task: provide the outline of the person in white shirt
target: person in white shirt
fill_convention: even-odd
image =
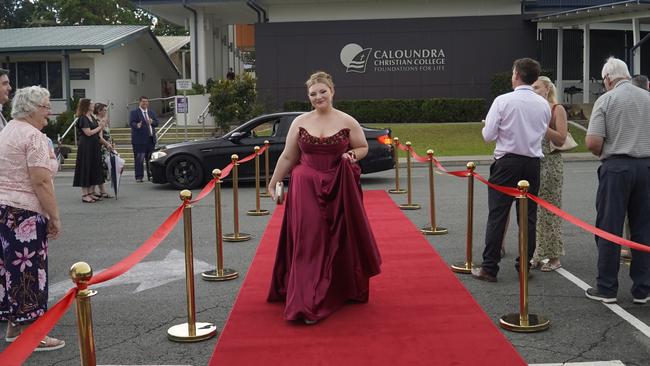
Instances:
[[[3,105],[9,101],[9,94],[12,89],[10,85],[9,77],[8,76],[9,70],[3,69],[0,68],[0,132],[6,126],[7,122],[2,114]]]
[[[540,159],[543,155],[541,143],[551,118],[551,112],[548,102],[534,91],[531,85],[536,81],[541,71],[540,63],[527,57],[514,61],[511,81],[514,91],[500,96],[495,99],[487,115],[482,133],[486,142],[497,141],[494,153],[495,160],[490,169],[490,182],[501,186],[516,187],[519,180],[526,180],[530,183],[529,192],[536,195],[539,189]],[[487,225],[482,267],[473,271],[473,276],[477,279],[490,282],[496,282],[499,268],[500,252],[510,208],[514,198],[490,188],[488,194],[489,215]],[[530,261],[535,250],[536,215],[537,207],[534,202],[528,201],[528,258],[523,260]],[[516,268],[519,268],[519,258],[516,259]]]

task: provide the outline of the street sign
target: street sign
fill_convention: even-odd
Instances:
[[[177,79],[176,82],[176,89],[179,90],[191,90],[192,88],[192,80],[190,79]]]
[[[176,113],[188,113],[188,101],[187,97],[183,96],[176,96],[175,102],[176,106]]]

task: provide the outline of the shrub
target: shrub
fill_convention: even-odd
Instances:
[[[486,104],[484,99],[468,99],[436,98],[432,99],[396,100],[391,99],[379,100],[352,100],[335,102],[335,107],[340,110],[353,116],[362,123],[418,123],[441,122],[460,122],[479,121],[484,118],[486,111]],[[284,111],[307,111],[312,109],[309,102],[289,101],[284,104]]]
[[[491,94],[492,100],[498,96],[512,91],[512,84],[511,79],[512,75],[512,71],[507,71],[494,74],[491,79]],[[555,71],[552,69],[542,69],[540,74],[548,77],[552,80],[555,80]]]
[[[260,113],[262,108],[256,102],[255,79],[247,74],[242,76],[238,76],[233,80],[220,80],[214,84],[211,90],[210,103],[210,111],[221,131],[228,131],[233,124],[238,124],[247,120]]]

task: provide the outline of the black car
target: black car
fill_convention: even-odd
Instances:
[[[252,154],[255,146],[263,147],[265,139],[269,141],[270,167],[272,171],[280,155],[284,148],[286,136],[293,120],[303,112],[287,112],[259,116],[239,126],[223,136],[169,145],[161,148],[152,155],[150,166],[152,173],[152,181],[159,184],[168,183],[179,189],[192,189],[200,187],[212,178],[212,170],[216,168],[221,169],[230,163],[232,154],[237,154],[240,159]],[[368,155],[359,162],[363,173],[370,173],[392,169],[394,165],[390,129],[374,129],[362,127],[368,141],[369,149]],[[243,180],[251,180],[255,178],[254,163],[250,162],[239,166],[239,177]],[[262,158],[260,174],[264,175],[264,166]]]

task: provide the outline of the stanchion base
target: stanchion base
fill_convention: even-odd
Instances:
[[[399,205],[399,208],[403,210],[417,210],[421,208],[422,207],[418,204],[403,204]]]
[[[250,210],[246,212],[248,216],[262,216],[267,215],[269,214],[269,210],[258,210],[260,211],[254,210]]]
[[[389,188],[388,193],[395,194],[403,194],[407,193],[407,191],[403,189],[390,189]]]
[[[219,273],[217,269],[202,272],[201,276],[203,280],[210,281],[225,281],[232,280],[238,278],[239,274],[238,272],[232,269],[225,268]]]
[[[471,274],[473,268],[478,268],[478,266],[477,265],[473,263],[469,264],[466,262],[463,263],[453,264],[449,268],[454,272],[462,274]]]
[[[189,324],[185,323],[173,326],[168,329],[167,334],[169,340],[176,342],[197,342],[201,341],[206,340],[213,337],[217,334],[217,330],[216,326],[210,323],[199,322],[195,323],[196,329],[196,335],[189,335]]]
[[[267,192],[263,192],[265,193],[260,193],[260,197],[271,197],[269,193]]]
[[[448,234],[448,229],[443,227],[438,227],[432,228],[432,226],[429,226],[421,228],[421,232],[426,235],[444,235]]]
[[[233,233],[223,234],[223,240],[229,242],[239,242],[246,241],[251,239],[251,234],[243,233],[239,233],[237,234]]]
[[[528,315],[529,320],[528,325],[524,325],[520,324],[520,313],[512,313],[502,316],[500,319],[500,324],[502,328],[515,332],[526,333],[538,332],[546,330],[550,327],[550,322],[551,321],[540,315],[532,314]]]

